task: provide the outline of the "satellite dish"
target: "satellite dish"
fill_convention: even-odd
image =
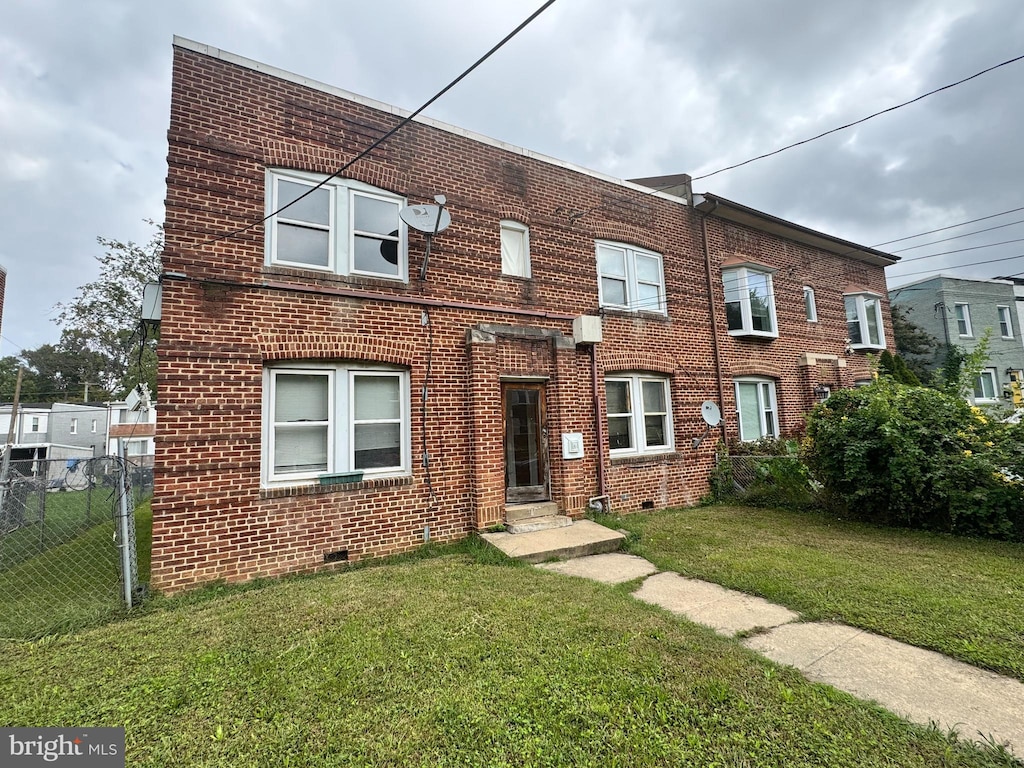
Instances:
[[[719,408],[715,402],[709,400],[702,402],[701,409],[701,415],[704,421],[711,427],[717,426],[722,421],[721,413]]]
[[[435,234],[443,231],[451,224],[451,216],[447,209],[437,205],[417,205],[404,208],[399,213],[400,217],[406,224],[415,229],[430,234]]]

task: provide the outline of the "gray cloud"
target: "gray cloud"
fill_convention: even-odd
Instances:
[[[665,0],[569,2],[562,0],[427,113],[439,119],[619,177],[685,172],[697,175],[830,129],[1024,52],[1024,11],[1015,0],[825,3],[809,0],[752,3],[726,0],[707,8]],[[94,277],[95,236],[146,241],[146,217],[162,219],[172,34],[178,34],[402,107],[415,108],[536,8],[540,0],[488,3],[453,0],[380,4],[303,0],[143,3],[128,0],[38,1],[8,4],[0,44],[0,261],[9,271],[1,355],[57,339],[51,308]],[[1018,146],[1024,107],[1024,61],[839,134],[703,181],[696,186],[849,239],[869,244],[1022,205],[1020,189],[1024,157]],[[894,274],[1024,253],[1009,246],[908,264],[890,271]],[[1024,270],[1024,259],[973,270],[958,273],[977,277]],[[1011,238],[1014,228],[955,242],[964,246]]]

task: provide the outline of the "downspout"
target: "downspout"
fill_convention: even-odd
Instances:
[[[712,349],[716,372],[718,395],[720,408],[724,411],[724,386],[717,326],[715,292],[712,274],[712,264],[708,241],[707,224],[707,217],[716,210],[719,205],[718,200],[713,200],[714,206],[710,212],[701,212],[701,226],[708,297],[709,316],[711,329]],[[720,423],[721,434],[723,441],[727,438],[724,417]]]
[[[600,395],[596,352],[597,344],[590,344],[592,387],[592,392],[596,431],[597,449],[596,453],[597,461],[598,489],[598,496],[606,496],[606,485],[605,470],[603,458],[603,445],[604,437],[603,422],[600,409]]]

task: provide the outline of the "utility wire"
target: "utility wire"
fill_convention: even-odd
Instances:
[[[1024,258],[1024,253],[1013,256],[974,262],[958,265],[943,266],[938,271],[934,268],[897,275],[892,275],[893,279],[902,279],[906,277],[922,274],[932,273],[936,273],[940,271],[969,268],[970,267],[1007,261]]]
[[[958,249],[918,256],[906,259],[901,259],[900,265],[934,257],[977,250],[1015,243],[1024,242],[1024,238],[1019,238],[1006,241]]]
[[[238,229],[216,237],[201,243],[200,247],[210,245],[223,240],[231,238],[257,227],[284,210],[294,205],[340,175],[357,162],[362,159],[413,120],[420,114],[454,87],[488,59],[553,4],[556,0],[548,0],[487,52],[459,75],[418,108],[400,121],[391,129],[330,175],[290,202],[258,220]]]
[[[705,179],[723,172],[735,169],[765,158],[773,156],[790,149],[815,141],[824,137],[868,121],[873,118],[896,110],[914,103],[935,94],[962,84],[981,76],[1001,67],[1023,60],[1023,55],[1007,60],[955,82],[940,87],[920,95],[912,99],[879,111],[854,121],[811,137],[732,165],[727,166],[703,175],[692,177],[692,181]]]
[[[1008,214],[1024,210],[1024,207],[1019,207],[1001,212],[946,226],[916,234],[907,236],[869,246],[875,248],[931,234],[982,221]]]
[[[890,251],[890,253],[901,253],[906,251],[930,246],[995,230],[1005,228],[1019,224],[1024,223],[1024,220],[1017,220],[1017,221],[973,231],[934,241],[918,245]],[[901,259],[901,261],[909,261],[914,259]]]

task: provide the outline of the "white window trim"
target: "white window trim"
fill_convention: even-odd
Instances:
[[[818,319],[817,314],[814,289],[809,286],[804,286],[803,289],[804,302],[807,322],[817,322]]]
[[[979,397],[975,392],[973,397],[974,403],[995,403],[999,402],[1000,390],[1000,384],[997,369],[990,367],[981,369],[978,378],[979,382],[987,377],[991,379],[993,396],[991,398],[983,396]],[[984,393],[984,385],[981,388]]]
[[[97,431],[97,420],[92,418],[91,423],[91,433],[96,433]]]
[[[617,372],[605,377],[605,384],[616,382],[628,383],[631,410],[628,414],[630,419],[630,434],[631,448],[609,448],[610,457],[637,455],[647,455],[671,453],[674,449],[674,431],[672,417],[671,380],[668,376],[639,373],[627,373]],[[663,386],[666,407],[665,418],[665,445],[648,446],[646,440],[646,430],[642,428],[647,414],[644,409],[642,386],[644,382],[657,382]],[[606,401],[606,422],[611,415],[622,416],[627,414],[608,414]]]
[[[78,432],[78,419],[74,417],[70,419],[70,429],[69,431],[71,435],[76,435]]]
[[[734,379],[734,395],[736,407],[737,431],[740,441],[745,442],[750,442],[767,437],[777,438],[779,434],[779,417],[777,403],[777,389],[775,380],[767,377],[738,377]],[[761,434],[754,436],[746,436],[743,432],[743,420],[741,415],[740,384],[756,384],[758,395],[758,414]],[[773,427],[771,431],[767,427],[766,412],[771,412],[773,416]],[[768,401],[766,406],[764,399]]]
[[[401,219],[396,219],[397,231],[398,268],[396,275],[358,270],[354,264],[354,198],[363,197],[381,200],[396,204],[399,210],[407,204],[405,198],[351,179],[332,179],[322,186],[329,194],[329,224],[325,226],[288,218],[288,209],[268,219],[265,226],[265,265],[270,266],[281,266],[348,276],[355,275],[395,281],[408,282],[408,227]],[[312,229],[321,229],[328,232],[328,264],[324,266],[314,265],[277,258],[278,221],[285,223],[297,223]],[[283,180],[311,187],[324,180],[325,176],[296,170],[266,169],[265,202],[267,215],[278,209],[278,181]]]
[[[726,305],[730,303],[728,299],[728,292],[734,288],[740,292],[741,328],[727,330],[730,336],[755,336],[767,338],[778,338],[778,329],[773,274],[775,270],[756,264],[743,264],[727,267],[722,270],[722,279]],[[768,303],[769,315],[772,331],[755,330],[753,326],[748,279],[751,272],[765,277],[769,290]],[[728,325],[727,311],[726,320]]]
[[[531,266],[529,227],[519,221],[508,219],[504,219],[500,221],[501,238],[500,247],[502,254],[502,274],[506,276],[525,278],[528,279],[532,277]],[[505,267],[504,250],[504,231],[510,231],[520,233],[522,237],[524,255],[524,270],[522,273],[514,271],[506,271]]]
[[[973,338],[973,331],[969,304],[965,303],[954,303],[954,315],[957,325],[958,334],[960,338]],[[967,333],[960,332],[960,323],[963,322]]]
[[[598,276],[599,306],[634,312],[646,312],[667,315],[663,258],[661,254],[618,242],[599,240],[595,242],[595,256]],[[600,248],[617,251],[623,254],[626,272],[626,276],[607,275],[609,279],[624,280],[626,288],[626,304],[614,303],[604,297],[603,278],[607,276],[600,271]],[[642,305],[639,299],[639,285],[656,285],[649,282],[639,280],[636,268],[636,256],[651,258],[657,261],[658,269],[658,300],[656,305],[651,305],[646,299]]]
[[[401,436],[401,466],[381,469],[362,469],[364,478],[408,476],[411,472],[411,410],[409,372],[404,369],[371,364],[289,363],[263,367],[263,378],[261,475],[264,487],[294,486],[315,484],[320,476],[360,470],[354,469],[354,416],[355,400],[351,395],[354,379],[361,374],[397,377],[399,381]],[[275,432],[272,420],[276,376],[282,374],[295,374],[299,375],[320,374],[328,378],[329,401],[328,418],[328,453],[326,470],[289,473],[275,473],[273,464]]]
[[[885,349],[886,345],[882,310],[881,295],[870,292],[844,294],[844,314],[846,300],[854,299],[856,303],[857,321],[860,327],[861,342],[857,343],[851,341],[850,347],[855,350],[865,349],[870,350],[878,350]],[[878,330],[878,343],[865,342],[864,339],[870,339],[867,318],[866,299],[874,299],[876,313],[875,317]]]
[[[1006,339],[1014,339],[1011,309],[1008,305],[997,305],[997,314],[999,323],[1001,338]],[[1002,331],[1004,324],[1009,331],[1009,334],[1003,334]]]

